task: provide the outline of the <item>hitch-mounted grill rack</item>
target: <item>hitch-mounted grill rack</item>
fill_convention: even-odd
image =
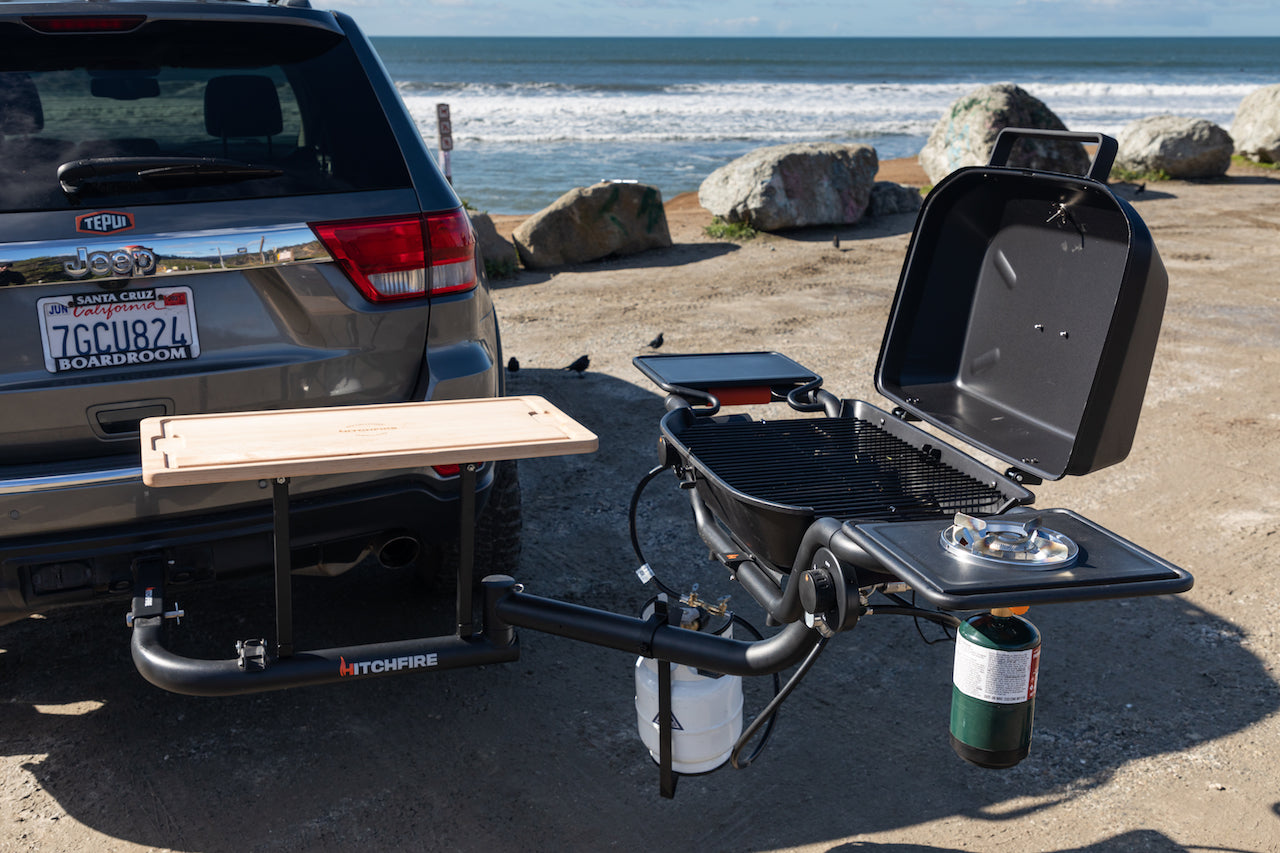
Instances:
[[[505,574],[481,580],[481,625],[472,624],[474,501],[462,505],[456,632],[449,636],[317,651],[293,648],[288,525],[288,478],[308,474],[461,463],[463,496],[473,496],[478,463],[594,450],[596,437],[538,397],[148,419],[142,422],[144,479],[154,486],[264,478],[274,483],[276,641],[240,640],[238,658],[205,662],[176,656],[162,646],[160,627],[169,615],[162,564],[140,566],[132,616],[134,661],[147,679],[168,690],[205,695],[250,692],[353,678],[515,660],[517,626],[555,634],[657,660],[662,794],[673,794],[671,663],[730,676],[769,674],[801,664],[791,683],[756,721],[768,716],[831,638],[870,613],[905,613],[956,626],[957,612],[1179,592],[1191,587],[1192,575],[1067,509],[1033,510],[1027,484],[1090,472],[1123,460],[1131,445],[1159,331],[1168,280],[1148,232],[1135,212],[1106,187],[1116,142],[1098,134],[1006,129],[999,137],[989,166],[960,169],[939,183],[922,207],[902,271],[876,369],[876,388],[894,404],[892,412],[829,393],[818,375],[777,352],[642,355],[633,363],[666,393],[658,466],[640,485],[669,468],[689,494],[696,526],[713,554],[781,629],[768,637],[749,641],[681,628],[677,603],[662,601],[646,619],[531,595]],[[1088,176],[1070,176],[1007,166],[1014,143],[1024,135],[1098,145]],[[784,403],[802,417],[763,420],[719,412],[722,405]],[[1000,472],[910,422],[920,421],[1010,465]],[[909,589],[933,610],[899,597]]]

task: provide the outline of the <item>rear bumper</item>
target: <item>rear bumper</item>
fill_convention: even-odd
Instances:
[[[165,584],[171,588],[271,570],[273,556],[271,492],[264,492],[261,500],[231,509],[146,518],[130,523],[0,539],[0,624],[64,606],[109,599],[126,601],[134,590],[134,561],[141,556],[161,556],[167,566]],[[296,495],[290,504],[292,564],[295,571],[351,563],[372,546],[391,537],[410,536],[425,544],[454,541],[458,534],[458,478],[441,479],[411,472],[399,472],[394,476],[348,487]],[[481,470],[477,483],[479,508],[492,484],[492,465]]]

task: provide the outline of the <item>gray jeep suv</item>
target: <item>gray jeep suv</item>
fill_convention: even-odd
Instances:
[[[310,9],[305,0],[276,3],[106,0],[95,4],[0,2],[0,387],[0,624],[62,605],[131,595],[139,560],[163,558],[173,585],[271,569],[271,491],[267,483],[150,489],[140,479],[138,423],[162,415],[489,397],[503,393],[499,332],[469,217],[435,164],[370,43],[344,14]],[[303,478],[292,484],[291,541],[295,569],[334,575],[371,556],[396,565],[445,557],[457,539],[460,479],[456,468]],[[519,548],[519,493],[514,464],[481,468],[477,480],[478,569],[509,568]]]

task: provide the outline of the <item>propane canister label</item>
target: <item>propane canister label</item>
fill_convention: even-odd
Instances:
[[[1040,648],[1017,651],[1007,651],[984,648],[958,635],[956,642],[953,676],[953,683],[959,691],[975,699],[1000,704],[1015,704],[1027,701],[1035,697]]]

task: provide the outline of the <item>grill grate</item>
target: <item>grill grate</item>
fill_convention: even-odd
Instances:
[[[679,438],[701,466],[734,490],[760,501],[814,509],[816,515],[844,520],[902,521],[949,517],[958,511],[977,515],[1002,511],[1009,499],[995,487],[939,461],[937,452],[915,447],[864,419],[843,417],[776,421],[723,422],[697,421],[681,431]]]

